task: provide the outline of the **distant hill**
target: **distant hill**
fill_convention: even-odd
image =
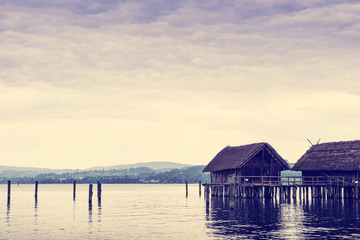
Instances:
[[[145,162],[143,163],[129,164],[109,166],[98,166],[87,169],[81,169],[83,170],[75,169],[58,169],[42,168],[26,167],[4,166],[0,166],[0,177],[33,177],[42,174],[54,173],[58,174],[67,173],[71,173],[81,171],[105,170],[116,169],[122,169],[139,168],[143,167],[152,169],[160,171],[165,171],[173,169],[180,169],[190,167],[194,165],[176,163],[172,162]]]
[[[85,170],[98,170],[121,169],[127,169],[132,168],[147,167],[156,170],[160,170],[160,169],[164,170],[175,169],[179,169],[192,166],[194,165],[187,164],[183,164],[171,162],[142,162],[144,163],[126,164],[121,165],[105,166],[98,166],[87,169]]]
[[[74,172],[79,170],[67,169],[57,169],[43,168],[25,167],[5,166],[0,166],[0,177],[7,177],[5,176],[16,177],[26,176],[30,177],[38,175],[38,174],[55,173],[59,174],[69,172]]]

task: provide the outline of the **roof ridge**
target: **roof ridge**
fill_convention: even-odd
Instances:
[[[269,151],[273,158],[276,158],[276,161],[282,165],[286,169],[290,169],[290,168],[283,158],[278,154],[274,148],[272,148],[270,144],[265,142],[259,142],[261,143],[256,143],[238,146],[228,146],[224,148],[219,152],[216,155],[208,164],[203,171],[205,172],[209,172],[219,171],[227,169],[235,169],[243,167],[245,165],[258,154],[261,150],[266,149]]]
[[[260,152],[261,149],[265,147],[267,143],[256,143],[260,145],[258,146],[245,158],[241,164],[237,166],[238,168],[244,165],[254,156],[259,152]],[[251,145],[250,143],[249,145]],[[255,143],[254,145],[256,145]]]
[[[360,171],[360,140],[353,140],[351,141],[347,141],[331,142],[319,144],[313,146],[304,153],[298,160],[295,164],[292,169],[302,171],[316,171],[320,170],[327,171]]]

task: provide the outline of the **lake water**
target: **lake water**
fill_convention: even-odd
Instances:
[[[96,186],[94,186],[94,193],[93,204],[89,208],[88,199],[88,185],[78,184],[76,200],[73,200],[72,185],[39,185],[38,202],[34,198],[34,185],[12,185],[10,205],[7,205],[7,185],[0,185],[0,239],[345,239],[360,239],[360,206],[359,201],[320,200],[314,201],[291,201],[283,204],[277,201],[244,199],[237,201],[235,209],[229,210],[227,201],[220,198],[213,198],[208,209],[203,197],[199,198],[198,189],[198,184],[189,185],[189,197],[185,198],[185,185],[178,185],[102,184],[102,203],[98,204],[96,196]]]

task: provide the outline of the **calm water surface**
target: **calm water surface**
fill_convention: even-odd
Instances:
[[[77,196],[74,202],[72,192],[72,185],[39,185],[38,202],[34,198],[34,185],[12,185],[11,201],[7,206],[6,185],[0,185],[0,239],[345,239],[360,239],[360,205],[358,201],[307,201],[301,200],[286,202],[244,199],[237,201],[235,209],[229,210],[228,201],[218,198],[213,198],[208,208],[204,199],[199,197],[197,184],[189,185],[189,197],[185,198],[185,185],[147,185],[103,184],[102,203],[97,202],[95,185],[92,207],[88,203],[88,185],[77,185]]]

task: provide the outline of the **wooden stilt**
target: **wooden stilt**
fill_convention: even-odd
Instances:
[[[201,186],[201,181],[199,181],[199,195],[201,198],[201,189],[202,191]]]
[[[89,184],[89,205],[93,204],[92,203],[93,188],[93,185],[91,184]]]
[[[229,189],[229,195],[230,209],[234,209],[235,203],[235,199],[234,192],[235,194],[234,187],[235,187],[234,184],[230,184]]]
[[[10,200],[11,190],[11,182],[12,181],[8,180],[8,184],[7,195],[7,203],[10,204]]]
[[[97,183],[97,193],[98,203],[101,203],[101,196],[102,190],[102,186],[99,180]]]
[[[209,194],[210,196],[209,192],[210,188],[209,190],[209,186],[207,183],[205,186],[204,184],[205,197],[206,203],[209,203],[210,198]]]
[[[295,186],[292,187],[293,193],[292,194],[292,198],[295,199],[297,198],[297,187]]]
[[[73,184],[73,198],[75,201],[76,197],[76,181],[74,181]]]
[[[38,195],[38,181],[36,181],[35,184],[35,198],[37,201]]]

